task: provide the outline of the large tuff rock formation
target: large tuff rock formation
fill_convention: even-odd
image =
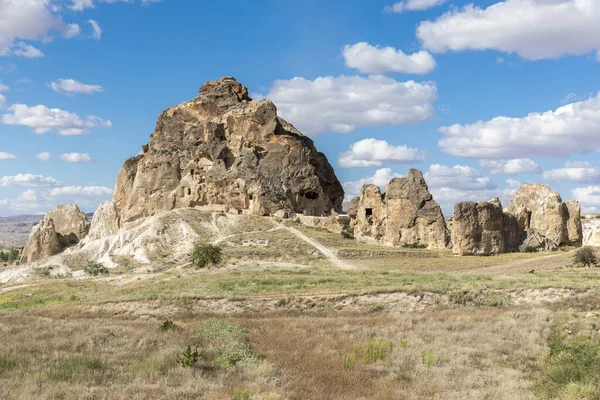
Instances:
[[[74,204],[66,206],[60,205],[45,215],[41,222],[33,228],[27,243],[22,253],[21,259],[21,263],[33,262],[61,252],[66,248],[78,243],[87,235],[90,229],[90,224],[85,214]]]
[[[344,194],[343,189],[325,155],[317,151],[312,141],[278,116],[276,106],[268,100],[252,101],[245,87],[232,78],[223,78],[218,81],[206,83],[200,90],[199,97],[168,109],[161,114],[149,144],[143,146],[143,154],[126,161],[118,175],[113,201],[121,223],[153,215],[163,211],[187,207],[208,211],[234,211],[258,214],[272,214],[280,210],[315,216],[328,215],[334,210],[340,212]]]
[[[580,219],[581,209],[577,202],[563,203],[559,194],[551,190],[548,186],[537,184],[523,184],[515,194],[508,207],[507,211],[515,216],[521,229],[527,233],[527,238],[532,238],[534,243],[529,243],[529,239],[525,239],[524,246],[543,248],[547,250],[556,248],[563,244],[570,244],[577,245],[582,243],[582,231]],[[540,244],[540,236],[547,239]]]
[[[452,235],[453,253],[461,255],[488,255],[518,250],[519,245],[522,238],[522,232],[514,216],[504,212],[499,198],[495,198],[487,202],[462,202],[455,205],[454,212]]]
[[[353,199],[348,213],[351,218],[355,236],[358,240],[397,246],[436,248],[440,249],[448,247],[450,238],[440,206],[434,201],[421,172],[412,168],[406,178],[395,178],[386,186],[386,192],[382,195],[378,186],[372,185],[366,185],[362,188],[360,197]]]

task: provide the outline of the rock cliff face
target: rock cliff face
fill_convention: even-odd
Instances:
[[[36,261],[59,253],[65,249],[78,243],[87,235],[90,229],[90,224],[86,216],[75,204],[65,206],[60,205],[45,215],[41,222],[33,228],[27,243],[22,253],[21,259],[21,263],[26,263]]]
[[[352,201],[348,214],[351,218],[355,236],[358,240],[395,246],[420,247],[443,249],[448,247],[450,240],[449,235],[441,209],[430,194],[422,173],[412,168],[406,178],[395,178],[387,185],[385,194],[382,195],[378,187],[374,185],[366,185],[362,188],[360,197]]]
[[[333,211],[341,211],[344,191],[325,155],[317,151],[312,141],[303,135],[291,125],[278,117],[275,105],[268,100],[252,101],[245,87],[232,78],[223,78],[218,81],[206,83],[200,90],[199,97],[168,109],[161,114],[149,144],[143,146],[143,154],[126,161],[118,175],[113,201],[121,223],[128,222],[172,209],[190,207],[207,211],[233,211],[263,215],[272,214],[281,210],[315,216],[328,215]]]
[[[522,239],[522,233],[514,216],[504,212],[500,200],[496,198],[486,202],[462,202],[455,205],[452,234],[453,252],[460,255],[488,255],[516,251]]]
[[[515,216],[522,230],[527,232],[527,237],[536,237],[540,235],[547,239],[547,244],[543,246],[547,249],[556,248],[563,244],[581,244],[582,238],[582,232],[580,218],[580,205],[576,202],[563,203],[559,194],[551,190],[548,186],[536,184],[524,184],[516,193],[509,205],[507,211]],[[524,245],[529,246],[527,239]]]

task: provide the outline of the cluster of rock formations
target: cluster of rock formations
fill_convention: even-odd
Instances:
[[[462,202],[455,205],[451,238],[442,211],[430,194],[420,171],[410,170],[407,178],[396,178],[391,181],[382,195],[376,185],[366,185],[362,188],[360,196],[352,200],[349,213],[356,238],[361,241],[386,245],[440,249],[451,247],[454,253],[460,255],[486,255],[527,250],[553,250],[562,245],[581,245],[583,237],[580,217],[581,209],[576,201],[563,202],[559,194],[544,185],[525,184],[516,193],[505,212],[498,197],[487,202]]]
[[[429,191],[422,173],[412,168],[406,177],[392,179],[387,186],[384,194],[381,193],[379,187],[375,185],[363,185],[360,196],[352,200],[348,214],[351,218],[351,224],[354,228],[354,237],[360,241],[396,246],[417,247],[442,249],[449,247],[450,237],[441,208],[435,201]]]
[[[515,194],[506,211],[503,211],[499,199],[494,199],[489,202],[463,202],[456,205],[454,211],[452,240],[454,253],[462,255],[480,255],[529,250],[554,250],[563,245],[581,246],[583,238],[581,220],[581,207],[576,201],[563,202],[559,194],[544,185],[524,184]]]
[[[99,257],[109,249],[139,245],[128,241],[122,227],[135,225],[135,237],[142,237],[146,218],[160,215],[161,224],[170,219],[162,216],[165,212],[188,210],[276,216],[301,215],[307,224],[339,231],[341,227],[336,217],[342,206],[344,191],[325,155],[317,151],[312,141],[278,116],[276,106],[268,100],[252,101],[247,88],[231,77],[204,84],[196,98],[166,110],[160,115],[154,132],[140,155],[126,160],[118,175],[113,200],[102,204],[95,213],[91,224],[76,205],[60,206],[48,213],[32,231],[22,256],[22,263],[32,262],[58,253],[70,246],[98,242],[110,237],[98,250]],[[549,250],[564,244],[580,245],[583,239],[578,202],[562,202],[559,195],[546,186],[527,184],[518,190],[507,209],[503,210],[499,199],[479,203],[465,202],[456,204],[451,235],[441,209],[429,191],[422,173],[412,168],[406,177],[391,180],[383,194],[376,185],[364,185],[358,198],[353,199],[348,214],[357,240],[375,244],[436,249],[452,248],[454,253],[462,255],[487,255],[531,248]],[[177,213],[178,229],[192,232]],[[163,228],[149,222],[158,237]]]

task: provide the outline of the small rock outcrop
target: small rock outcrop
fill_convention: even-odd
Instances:
[[[348,213],[352,220],[351,223],[354,228],[354,237],[361,241],[384,244],[394,246],[419,247],[437,249],[447,248],[450,241],[449,235],[441,209],[430,194],[422,172],[411,168],[406,178],[395,178],[390,181],[383,195],[377,185],[363,185],[360,196],[352,200]]]
[[[72,204],[66,206],[60,205],[45,215],[41,222],[33,228],[27,243],[23,250],[21,258],[21,263],[33,262],[59,253],[65,249],[78,243],[87,236],[90,229],[90,224],[85,214],[81,211],[77,205]]]
[[[510,214],[514,215],[521,229],[526,232],[528,238],[532,240],[525,239],[524,246],[529,247],[535,247],[546,250],[555,249],[564,244],[570,244],[574,245],[581,244],[582,238],[582,231],[580,219],[581,208],[577,202],[564,203],[558,193],[553,191],[547,186],[539,184],[525,184],[518,189],[510,203],[507,210]],[[539,240],[543,238],[548,240]]]
[[[341,211],[344,191],[325,155],[317,151],[312,140],[303,135],[290,124],[278,117],[275,105],[268,100],[252,101],[247,88],[232,78],[226,77],[214,82],[208,82],[200,90],[199,97],[168,109],[161,114],[149,144],[143,146],[143,154],[126,161],[118,175],[113,202],[121,223],[129,222],[177,208],[193,208],[203,211],[224,211],[264,215],[282,211],[315,216],[328,216],[333,211]]]
[[[522,239],[521,231],[514,216],[504,212],[500,200],[496,198],[486,202],[462,202],[455,205],[454,212],[452,235],[453,253],[460,255],[488,255],[516,251]]]

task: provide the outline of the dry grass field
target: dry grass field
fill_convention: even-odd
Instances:
[[[296,229],[329,249],[334,256],[328,256],[286,230],[267,228],[225,238],[223,264],[218,268],[196,270],[187,262],[158,264],[140,271],[139,265],[125,263],[105,276],[82,278],[51,278],[41,270],[38,278],[0,286],[0,398],[9,399],[413,399],[600,399],[600,269],[573,267],[571,250],[534,254],[513,254],[490,257],[454,257],[450,252],[365,246],[326,231],[294,225]],[[341,260],[354,269],[338,269],[334,260]]]

